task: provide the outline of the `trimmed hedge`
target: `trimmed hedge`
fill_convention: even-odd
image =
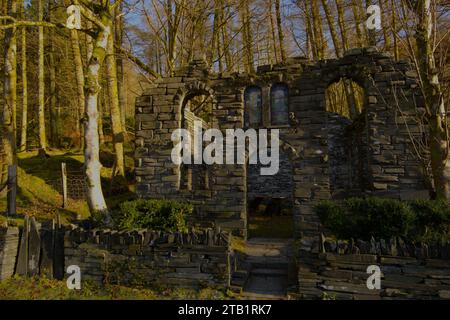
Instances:
[[[392,237],[400,237],[410,241],[438,241],[446,239],[449,235],[450,217],[450,203],[446,201],[413,201],[409,202],[391,199],[373,198],[351,198],[340,202],[324,201],[315,206],[315,210],[324,226],[340,239],[357,239],[368,240],[372,237],[379,239],[388,239]]]
[[[113,212],[112,216],[115,226],[121,229],[129,230],[134,229],[150,229],[170,232],[187,230],[185,216],[193,213],[193,205],[171,200],[166,200],[152,199],[148,200],[144,199],[137,199],[139,200],[130,201],[120,204],[119,208]]]

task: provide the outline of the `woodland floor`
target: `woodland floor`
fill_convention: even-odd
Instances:
[[[115,285],[110,285],[100,286],[90,283],[83,283],[80,290],[69,290],[66,285],[66,281],[51,280],[43,277],[29,278],[19,277],[15,277],[0,282],[0,300],[167,300],[195,299],[198,300],[221,300],[234,298],[233,296],[224,290],[217,290],[209,288],[199,289],[200,290],[177,288],[173,289],[165,288],[154,288],[150,289],[144,288],[133,288]]]
[[[18,224],[22,223],[24,214],[34,216],[38,219],[52,219],[59,215],[63,223],[89,217],[89,210],[86,201],[70,199],[66,208],[62,209],[62,197],[59,191],[55,189],[54,184],[61,176],[61,163],[65,161],[68,174],[82,174],[84,157],[80,151],[49,150],[48,157],[39,157],[37,151],[22,153],[18,154],[18,180],[17,213],[16,217],[8,217],[15,220]],[[133,198],[132,170],[134,165],[131,149],[126,151],[127,183],[121,182],[111,186],[111,175],[113,164],[113,154],[107,149],[103,149],[100,156],[103,167],[101,172],[103,188],[106,200],[110,208],[115,207],[118,203]],[[0,195],[0,212],[6,212],[6,195]],[[0,224],[5,217],[0,214]]]

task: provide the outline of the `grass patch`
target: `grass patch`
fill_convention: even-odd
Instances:
[[[18,177],[17,216],[11,218],[15,220],[19,225],[23,223],[23,215],[35,216],[39,220],[53,219],[58,215],[60,216],[62,223],[72,222],[75,219],[86,219],[90,216],[89,209],[85,200],[79,200],[69,199],[68,206],[64,209],[61,208],[62,202],[62,197],[52,184],[60,178],[61,172],[61,163],[65,162],[69,174],[83,175],[84,155],[80,152],[66,152],[58,150],[47,151],[49,158],[39,157],[37,151],[18,154]],[[122,188],[123,192],[110,192],[111,182],[110,182],[112,170],[108,159],[113,157],[106,147],[106,151],[102,152],[106,165],[103,166],[101,172],[103,189],[108,206],[111,208],[117,207],[120,203],[134,198],[133,188],[129,186]],[[127,150],[125,160],[128,169],[133,165],[132,154],[130,150]],[[6,212],[7,205],[6,196],[0,199],[0,212]]]
[[[114,285],[109,285],[101,286],[87,282],[83,282],[81,290],[68,290],[65,281],[51,280],[44,277],[39,277],[29,278],[16,276],[0,282],[0,300],[159,300],[174,299],[178,300],[185,299],[221,300],[230,298],[227,292],[208,288],[199,290],[187,289],[176,289],[160,288],[156,289],[136,288]]]

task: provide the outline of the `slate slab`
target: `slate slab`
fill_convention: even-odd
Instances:
[[[28,216],[24,216],[24,223],[23,227],[21,231],[21,236],[19,250],[16,269],[16,274],[22,276],[26,276],[28,272],[28,239],[30,222]]]
[[[38,226],[34,217],[30,219],[29,242],[28,261],[28,275],[33,276],[38,275],[39,273],[40,249],[41,251],[41,239]]]

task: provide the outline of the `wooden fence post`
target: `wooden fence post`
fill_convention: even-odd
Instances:
[[[67,206],[67,178],[66,163],[62,162],[64,163],[61,163],[61,171],[62,191],[62,195],[63,199],[62,208],[66,208]]]
[[[8,216],[12,216],[16,214],[16,207],[17,185],[17,166],[15,165],[12,165],[8,166],[8,171],[7,192],[7,214]]]

